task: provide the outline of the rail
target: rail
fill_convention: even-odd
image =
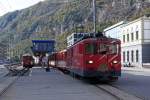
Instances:
[[[118,100],[143,100],[143,99],[133,95],[125,92],[112,86],[107,84],[108,85],[103,85],[105,84],[101,85],[95,85],[95,86],[105,92],[114,97]]]
[[[21,64],[22,63],[10,63],[12,64],[7,64],[3,66],[9,71],[5,76],[21,76],[28,71],[30,70],[27,68],[23,68]]]

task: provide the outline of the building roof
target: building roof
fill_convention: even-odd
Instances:
[[[128,25],[132,24],[136,22],[146,20],[150,20],[150,17],[142,16],[144,17],[141,17],[132,21],[129,22],[124,24],[122,27],[124,27]]]
[[[105,32],[114,28],[124,24],[126,21],[122,21],[109,27],[105,29],[104,28],[104,32]]]

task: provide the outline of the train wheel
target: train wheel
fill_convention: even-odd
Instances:
[[[64,70],[63,72],[64,74],[68,74],[71,73],[67,70]]]
[[[75,76],[74,72],[70,72],[70,74],[74,79],[75,77]]]
[[[118,77],[109,77],[110,82],[116,82],[118,79]]]

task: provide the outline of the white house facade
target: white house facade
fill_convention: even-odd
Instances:
[[[150,63],[150,52],[149,54],[150,48],[150,17],[144,17],[146,16],[142,17],[133,21],[127,23],[123,25],[121,29],[122,29],[121,34],[122,35],[121,42],[122,42],[121,49],[122,49],[121,53],[122,57],[121,56],[122,60],[122,64],[125,65],[131,64],[129,65],[133,66],[142,67],[146,65],[149,65]]]
[[[87,34],[85,33],[73,33],[67,37],[67,47],[69,47],[73,45],[75,43],[81,38],[82,38],[84,34]]]
[[[133,66],[140,67],[150,66],[150,17],[147,17],[145,16],[130,22],[127,22],[123,21],[116,24],[112,26],[105,29],[104,30],[105,35],[108,36],[113,37],[111,38],[116,38],[121,40],[121,62],[123,66],[129,65]]]
[[[125,22],[126,21],[122,21],[109,27],[105,29],[104,28],[103,34],[104,32],[105,36],[113,38],[116,38],[121,40],[121,33],[120,35],[121,31],[121,28],[123,24],[124,26]]]

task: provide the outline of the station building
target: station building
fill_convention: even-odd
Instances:
[[[76,43],[78,40],[79,42],[79,38],[80,39],[86,34],[88,33],[73,33],[67,37],[67,47],[69,47]]]
[[[124,66],[128,66],[128,65],[132,66],[141,67],[146,67],[150,66],[150,52],[149,54],[150,48],[150,17],[143,16],[145,17],[142,17],[130,22],[121,22],[110,27],[105,29],[104,32],[106,35],[107,36],[114,37],[112,38],[117,38],[121,40],[121,53],[122,65]],[[116,33],[115,31],[116,29]]]
[[[150,52],[149,54],[150,48],[150,17],[144,17],[146,16],[142,17],[133,21],[127,23],[122,26],[122,33],[121,31],[122,39],[121,37],[122,44],[121,46],[122,50],[121,55],[122,53],[122,64],[124,65],[130,63],[132,67],[133,66],[142,67],[147,67],[145,66],[150,65]]]
[[[121,34],[120,34],[122,30],[122,25],[124,25],[126,21],[122,21],[109,27],[105,29],[104,28],[103,34],[104,32],[105,36],[113,38],[116,38],[121,40]]]

